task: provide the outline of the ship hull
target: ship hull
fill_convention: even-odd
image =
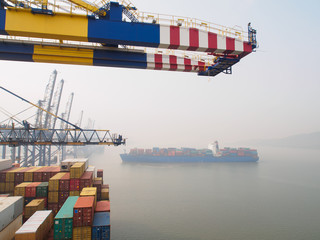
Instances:
[[[162,156],[142,155],[138,155],[120,154],[120,156],[123,162],[141,162],[166,163],[177,162],[175,163],[184,162],[254,162],[258,161],[259,157],[243,156],[223,156],[219,157],[211,156],[202,157],[198,156]]]

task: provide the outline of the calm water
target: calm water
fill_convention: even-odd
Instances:
[[[207,239],[214,240],[281,240],[320,240],[320,150],[285,149],[271,148],[259,148],[260,161],[256,163],[159,164],[123,164],[118,154],[123,149],[119,148],[106,148],[104,156],[93,156],[90,161],[96,167],[104,169],[104,182],[110,184],[111,212],[111,235],[113,240],[131,239],[148,240],[172,239],[183,240]]]

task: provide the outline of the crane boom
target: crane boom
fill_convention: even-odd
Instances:
[[[191,72],[196,72],[202,76],[215,76],[222,72],[231,74],[231,67],[253,51],[258,46],[256,40],[256,30],[249,26],[248,33],[238,28],[231,28],[196,19],[140,12],[127,0],[116,2],[102,0],[99,6],[92,2],[85,0],[48,0],[48,5],[52,8],[44,10],[39,8],[39,1],[28,1],[23,5],[24,0],[12,7],[2,4],[0,11],[0,34],[3,39],[0,43],[0,59],[7,60],[56,63],[116,67]],[[26,37],[31,39],[21,41],[20,37]],[[62,10],[70,9],[70,12],[62,12]],[[0,0],[4,3],[10,0]],[[46,14],[46,10],[53,14]],[[40,42],[34,38],[41,38]],[[11,36],[17,37],[14,41]],[[128,18],[131,22],[124,20]]]

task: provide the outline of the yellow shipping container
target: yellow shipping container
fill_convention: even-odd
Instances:
[[[59,180],[66,174],[68,173],[65,172],[60,172],[62,173],[58,173],[54,176],[49,179],[49,183],[48,188],[49,191],[59,191]]]
[[[14,195],[17,196],[21,196],[25,197],[25,187],[26,187],[32,182],[24,182],[18,185],[14,188]]]
[[[14,187],[15,189],[14,185],[14,182],[6,182],[5,185],[5,193],[14,192]]]
[[[83,188],[83,189],[80,194],[80,197],[94,196],[95,198],[94,206],[96,206],[97,196],[97,188],[95,187],[87,187]]]
[[[73,230],[73,240],[91,240],[91,228],[90,226],[86,226],[84,227],[74,227]]]
[[[85,164],[84,162],[80,163],[81,162],[77,163],[75,163],[72,167],[71,165],[70,172],[70,178],[80,178],[84,172],[85,170]]]
[[[25,212],[24,210],[25,218],[30,218],[36,211],[40,210],[44,210],[45,206],[45,202],[44,199],[35,199],[30,202],[30,203],[25,206]]]
[[[101,189],[101,200],[109,200],[109,189],[105,188],[106,189]]]
[[[7,172],[6,173],[6,182],[14,182],[15,178],[15,172],[22,170],[20,169],[22,168],[17,168],[12,170],[11,170]]]
[[[80,196],[80,191],[70,191],[69,194],[69,196]]]
[[[51,193],[49,190],[48,195],[48,203],[58,203],[59,196],[59,192],[55,191],[51,191]]]
[[[4,182],[0,182],[0,193],[5,193],[5,191],[6,183]]]
[[[94,181],[98,181],[101,180],[102,181],[103,180],[102,177],[98,177],[94,178]]]
[[[38,170],[44,167],[34,167],[32,168],[26,172],[24,174],[24,181],[28,182],[32,182],[33,180],[33,173]]]

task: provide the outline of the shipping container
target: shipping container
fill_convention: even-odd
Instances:
[[[36,197],[37,195],[36,196],[37,190],[37,186],[42,183],[38,182],[34,182],[32,183],[31,183],[25,187],[25,197]]]
[[[96,205],[95,212],[110,212],[110,201],[104,200],[102,201],[98,201]]]
[[[70,191],[69,194],[69,196],[80,196],[80,191]]]
[[[85,226],[83,227],[73,227],[73,240],[91,240],[91,226]]]
[[[15,234],[15,240],[42,240],[46,239],[47,235],[51,228],[53,223],[53,215],[51,210],[45,210],[43,211],[38,211],[31,216],[19,229]]]
[[[31,202],[31,201],[35,199],[36,198],[30,197],[24,197],[24,206],[25,206]]]
[[[24,173],[24,181],[27,182],[32,182],[33,180],[33,178],[34,172],[38,171],[38,170],[42,168],[40,167],[31,167],[33,168],[29,168],[29,170],[25,172]]]
[[[36,196],[39,197],[48,197],[48,184],[50,183],[46,182],[43,182],[39,184],[36,189]]]
[[[6,227],[14,220],[23,213],[23,197],[19,196],[15,196],[17,197],[0,197],[0,231],[1,231]]]
[[[92,227],[92,240],[109,240],[110,238],[110,213],[108,212],[98,212],[94,214],[94,219]]]
[[[103,178],[103,169],[98,169],[97,172],[97,177],[99,177]]]
[[[11,168],[4,170],[0,171],[0,182],[4,183],[5,181],[6,183],[6,178],[7,172],[11,171],[18,168],[14,167],[11,167]]]
[[[86,171],[89,172],[93,172],[93,179],[95,176],[95,166],[93,166],[89,165]]]
[[[25,197],[25,190],[27,186],[31,184],[31,182],[24,182],[18,185],[14,188],[14,195],[17,196],[21,196]]]
[[[43,199],[44,200],[44,204],[46,210],[48,206],[48,198],[46,197],[36,197],[36,199]]]
[[[88,158],[76,158],[74,159],[66,159],[62,161],[60,165],[61,167],[61,171],[70,171],[71,166],[75,164],[76,163],[85,163],[85,171],[88,168],[89,160]]]
[[[49,180],[48,191],[59,191],[59,182],[61,178],[65,175],[67,174],[64,172],[60,172],[62,173],[58,173]]]
[[[101,200],[109,200],[109,188],[103,188],[101,191]]]
[[[55,191],[49,191],[48,194],[48,203],[58,203],[59,201],[59,192]]]
[[[64,176],[60,178],[59,183],[59,191],[69,191],[70,185],[70,173],[65,173],[65,175]]]
[[[6,182],[10,182],[14,183],[15,176],[15,172],[20,171],[20,168],[15,168],[6,172]]]
[[[55,215],[58,213],[59,209],[58,203],[49,203],[48,201],[48,210],[52,210],[54,216]]]
[[[1,231],[0,232],[0,239],[3,240],[13,240],[15,236],[15,232],[22,226],[22,215],[19,215],[16,219],[11,222],[8,226]]]
[[[0,171],[4,170],[9,169],[12,167],[12,160],[10,159],[0,159]]]
[[[73,208],[79,197],[75,196],[71,197],[69,197],[65,202],[64,204],[57,214],[54,220],[54,238],[55,240],[66,239],[72,239],[73,231]]]
[[[26,220],[27,219],[31,217],[35,212],[40,210],[44,210],[45,206],[45,204],[44,199],[35,199],[25,206],[24,216]]]
[[[94,172],[92,171],[87,171],[81,176],[80,181],[80,186],[79,190],[81,191],[83,188],[88,187],[92,187],[93,182]]]
[[[7,192],[5,191],[6,187],[6,183],[4,182],[0,182],[0,192],[1,194]]]
[[[79,191],[80,187],[80,178],[72,178],[74,179],[70,179],[70,186],[69,190],[72,191]]]
[[[48,173],[50,173],[50,177],[49,178],[53,177],[54,176],[58,173],[59,173],[61,169],[60,170],[60,166],[53,166],[50,168],[50,172]]]
[[[14,182],[6,182],[5,185],[5,192],[8,193],[14,192],[14,188],[15,188]]]
[[[36,171],[33,173],[33,181],[38,182],[43,182],[43,173],[46,172],[49,167],[42,167],[40,168]]]
[[[86,169],[85,168],[85,163],[75,163],[75,164],[71,166],[70,171],[70,178],[80,178],[82,176]]]
[[[28,171],[29,168],[25,167],[23,167],[18,169],[20,170],[15,172],[14,182],[15,180],[15,185],[17,185],[23,182],[24,182],[24,174],[27,170]]]
[[[93,222],[94,212],[94,197],[90,196],[91,197],[79,197],[75,205],[74,204],[73,226],[76,227],[87,226],[91,226]]]
[[[59,191],[59,195],[58,200],[59,205],[60,205],[62,206],[66,200],[67,200],[69,196],[69,192],[67,191],[63,192]]]
[[[84,197],[93,196],[94,198],[94,206],[96,206],[97,198],[97,188],[95,187],[86,187],[85,189],[84,187],[80,193],[80,197]]]

